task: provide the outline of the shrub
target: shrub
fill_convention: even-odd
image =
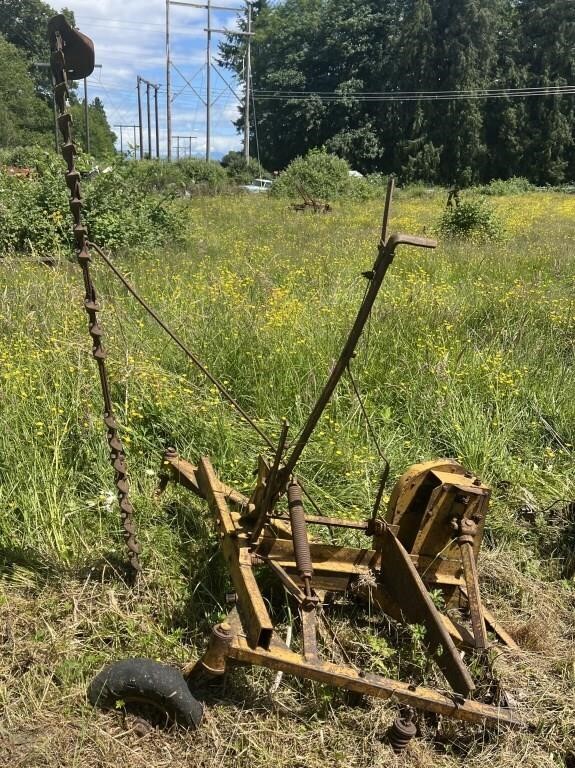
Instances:
[[[488,184],[478,188],[478,191],[482,194],[490,196],[499,196],[523,194],[532,190],[533,186],[529,180],[523,177],[514,177],[507,180],[495,179]]]
[[[126,161],[122,170],[122,175],[126,178],[130,177],[138,184],[139,188],[151,194],[155,193],[181,195],[185,189],[185,178],[179,163],[170,163],[160,160],[147,160],[142,162]]]
[[[444,236],[465,239],[472,239],[480,241],[501,239],[503,232],[502,226],[492,209],[483,200],[467,200],[454,207],[445,211],[441,219],[439,227],[440,231]]]
[[[271,178],[271,176],[258,161],[251,157],[247,163],[242,153],[234,151],[230,151],[221,159],[221,165],[225,170],[229,180],[233,183],[238,184],[247,184],[256,178]]]
[[[280,197],[301,197],[301,189],[312,197],[324,200],[332,200],[346,196],[350,188],[349,166],[346,161],[333,155],[328,154],[325,150],[313,149],[304,157],[296,157],[274,183],[271,190],[272,195]]]
[[[125,172],[126,163],[120,163],[109,172],[97,175],[84,185],[85,195],[85,218],[88,225],[90,238],[100,245],[113,250],[127,248],[137,251],[144,251],[173,240],[178,234],[176,216],[168,201],[151,194],[137,183],[137,176]]]
[[[72,223],[69,207],[69,197],[64,178],[64,165],[59,155],[45,150],[25,150],[13,152],[9,159],[5,153],[2,159],[16,161],[34,170],[29,178],[14,177],[0,171],[0,255],[31,254],[41,257],[69,257],[73,253]],[[136,163],[118,162],[110,171],[84,180],[85,215],[90,237],[109,249],[128,248],[142,251],[157,245],[173,241],[178,232],[175,215],[168,202],[151,194],[141,182],[141,177],[130,168]],[[88,168],[84,157],[79,155],[77,165],[80,170]]]
[[[186,191],[192,194],[196,193],[205,194],[214,194],[224,191],[228,184],[227,174],[222,166],[217,162],[213,161],[207,162],[198,158],[187,158],[177,163],[181,170],[186,187]]]

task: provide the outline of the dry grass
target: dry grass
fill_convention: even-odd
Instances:
[[[239,766],[288,768],[330,766],[401,766],[419,767],[469,765],[520,766],[538,768],[561,765],[574,746],[575,716],[573,689],[575,682],[574,607],[572,593],[521,575],[506,552],[486,553],[482,561],[486,600],[525,649],[518,655],[502,649],[494,662],[495,671],[521,713],[536,725],[535,732],[489,733],[447,720],[420,719],[421,734],[403,756],[395,756],[385,739],[385,730],[396,714],[394,706],[386,702],[370,701],[366,707],[348,707],[344,694],[310,683],[302,683],[285,677],[277,694],[269,695],[273,674],[263,670],[233,670],[221,685],[206,693],[206,718],[198,733],[152,731],[141,738],[119,714],[94,712],[86,705],[86,664],[116,654],[121,627],[146,638],[153,656],[182,665],[190,648],[163,643],[166,639],[148,611],[161,597],[151,583],[143,583],[135,594],[116,581],[77,580],[45,581],[29,571],[18,569],[5,579],[0,594],[3,622],[0,640],[0,698],[2,713],[0,732],[0,764],[33,768],[70,768],[81,765],[110,768],[129,762],[135,766]],[[129,637],[123,637],[124,655],[129,655]]]

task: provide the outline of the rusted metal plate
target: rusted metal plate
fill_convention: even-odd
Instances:
[[[381,577],[383,585],[396,604],[400,606],[405,621],[412,624],[422,624],[426,630],[425,642],[438,665],[455,691],[466,696],[473,691],[475,687],[472,679],[443,623],[440,613],[435,607],[427,590],[411,561],[409,555],[397,537],[387,530],[382,537],[382,560]]]

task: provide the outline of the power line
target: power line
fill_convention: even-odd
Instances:
[[[358,92],[342,93],[334,92],[294,91],[255,91],[254,98],[260,101],[304,101],[341,102],[349,100],[376,103],[386,102],[455,101],[505,98],[505,99],[575,95],[575,86],[551,86],[520,89],[514,89],[462,91],[410,92],[382,92],[378,93]]]

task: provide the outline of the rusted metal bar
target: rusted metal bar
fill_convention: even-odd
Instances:
[[[392,234],[385,243],[380,245],[378,256],[374,265],[372,279],[347,340],[337,361],[300,434],[284,467],[278,474],[278,490],[286,483],[302,453],[326,407],[336,387],[352,358],[366,323],[369,317],[386,273],[393,261],[396,249],[401,244],[427,248],[435,248],[437,244],[435,240],[401,234]]]
[[[369,529],[369,523],[366,521],[357,521],[338,518],[334,518],[323,516],[316,516],[305,514],[305,521],[307,524],[322,525],[328,527],[335,527],[359,530],[365,531],[367,534]],[[277,515],[271,515],[272,519],[283,520],[281,519],[287,520],[287,518]]]
[[[467,590],[467,596],[476,648],[483,650],[487,648],[488,640],[484,618],[476,564],[473,549],[478,524],[472,519],[464,517],[455,522],[459,533],[457,541],[460,549]]]
[[[520,647],[486,607],[482,604],[482,611],[484,619],[486,623],[497,637],[510,649],[518,652],[522,651]],[[467,598],[468,596],[466,589],[462,586],[460,586],[461,593]]]
[[[172,479],[201,498],[205,498],[203,492],[200,488],[197,477],[198,467],[194,465],[180,456],[174,448],[167,448],[164,457],[164,465],[169,469]],[[248,497],[242,494],[231,487],[224,484],[220,483],[224,496],[227,501],[246,509],[250,507]],[[158,490],[163,492],[163,487]]]
[[[304,656],[307,661],[318,661],[317,630],[317,607],[312,604],[304,604],[300,609],[301,618]]]
[[[271,640],[273,626],[252,569],[252,559],[248,537],[238,530],[225,499],[225,489],[216,476],[209,459],[201,458],[197,473],[199,487],[216,519],[216,527],[221,537],[221,545],[239,601],[239,609],[245,621],[246,632],[252,647],[268,648]]]
[[[273,493],[276,479],[285,448],[289,427],[288,421],[284,419],[278,444],[271,469],[266,479],[265,490],[261,504],[260,509],[256,510],[257,518],[251,537],[252,542],[257,541],[268,516],[269,512],[273,505]]]
[[[229,657],[237,661],[262,666],[320,682],[336,687],[342,687],[358,693],[385,699],[393,698],[399,703],[477,724],[504,725],[517,728],[524,724],[511,710],[488,705],[467,699],[457,694],[451,697],[431,689],[355,670],[351,667],[339,665],[324,661],[312,661],[286,648],[285,644],[277,642],[275,634],[272,639],[269,650],[251,647],[243,636],[238,633],[234,637],[229,650]]]

